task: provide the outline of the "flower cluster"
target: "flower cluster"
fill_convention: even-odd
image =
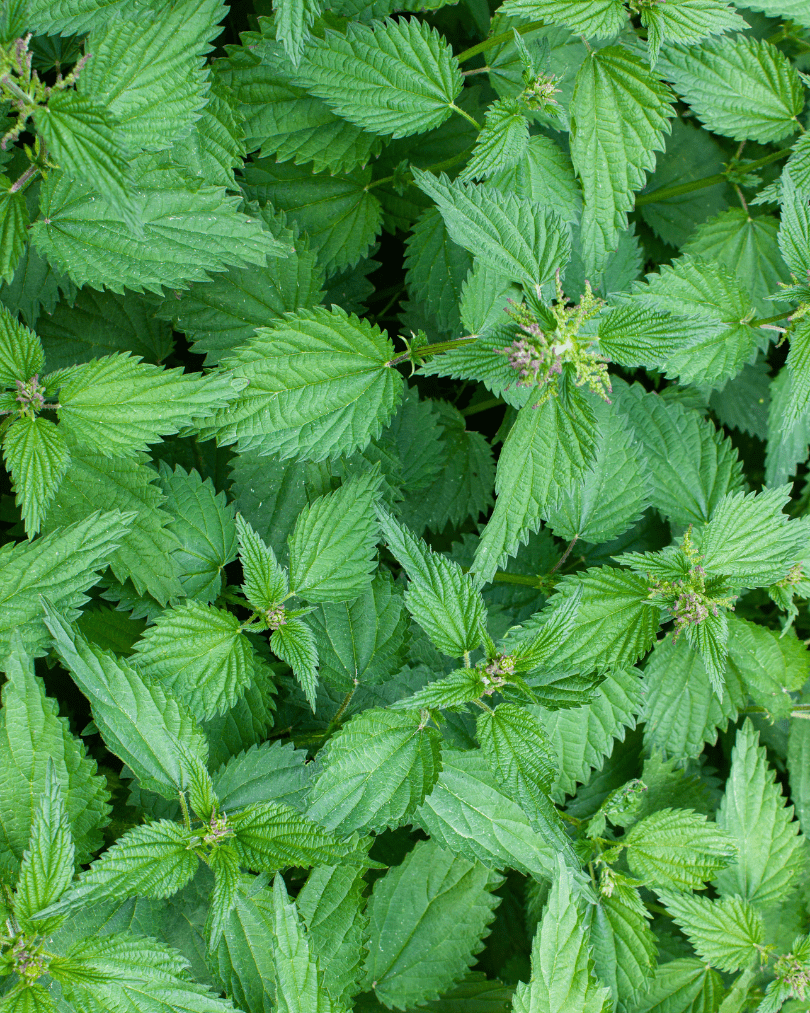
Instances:
[[[560,80],[557,76],[549,74],[541,74],[533,78],[524,78],[526,86],[521,96],[522,101],[529,110],[536,111],[548,111],[557,113],[558,101],[554,96],[561,91],[556,86]]]
[[[49,962],[38,946],[34,944],[23,935],[18,935],[11,948],[11,954],[13,970],[21,979],[30,984],[34,982],[48,971]]]
[[[524,303],[517,307],[513,302],[506,310],[517,322],[523,334],[517,336],[511,345],[495,350],[505,355],[509,364],[519,376],[518,385],[546,388],[539,404],[554,391],[551,383],[567,364],[572,365],[577,386],[587,385],[589,389],[609,403],[608,394],[611,390],[606,359],[592,351],[594,338],[578,336],[584,323],[598,314],[605,302],[594,295],[588,282],[579,304],[572,306],[563,294],[559,269],[556,275],[556,302],[548,311],[553,323],[553,328],[543,329],[531,309]],[[536,286],[537,297],[540,301],[540,286]]]
[[[208,831],[202,838],[203,843],[212,847],[215,847],[225,839],[234,836],[234,831],[228,822],[226,814],[218,815],[215,812],[211,817]]]
[[[270,630],[274,631],[287,624],[287,619],[285,613],[285,608],[283,604],[279,604],[273,606],[265,611],[264,616],[267,626]]]
[[[684,536],[682,551],[689,564],[689,569],[685,576],[673,581],[663,581],[649,574],[650,586],[648,598],[662,598],[671,611],[675,626],[674,640],[686,628],[698,625],[705,621],[710,614],[717,616],[721,607],[734,610],[733,597],[715,597],[708,592],[705,571],[700,562],[701,557],[691,541],[691,525]]]
[[[26,381],[16,380],[17,391],[15,400],[20,404],[20,414],[32,416],[41,411],[45,403],[44,395],[45,387],[40,385],[38,374]]]
[[[804,1000],[810,996],[810,966],[807,962],[807,952],[796,953],[792,952],[780,956],[774,965],[774,971],[777,981],[788,988],[793,998]],[[806,940],[801,940],[805,945],[793,948],[805,951],[809,948]]]
[[[485,686],[484,695],[491,695],[504,687],[515,670],[515,663],[513,657],[506,655],[497,655],[484,666],[480,670],[481,679]]]

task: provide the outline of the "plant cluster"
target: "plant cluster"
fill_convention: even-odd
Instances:
[[[0,1013],[380,1013],[799,1013],[810,1009],[810,489],[807,466],[810,443],[810,3],[794,0],[254,0],[253,12],[215,0],[5,0],[0,5],[0,782]]]

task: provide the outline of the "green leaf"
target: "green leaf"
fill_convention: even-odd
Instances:
[[[274,328],[260,328],[252,341],[223,362],[236,377],[249,382],[237,401],[215,417],[202,434],[215,435],[222,445],[239,441],[240,452],[258,450],[264,455],[277,454],[281,459],[296,457],[318,461],[364,448],[390,418],[401,398],[402,378],[388,363],[394,356],[392,343],[382,331],[334,306],[331,311],[321,308],[288,314]]]
[[[11,283],[27,242],[27,233],[29,218],[24,193],[20,190],[12,190],[13,182],[5,176],[0,176],[0,252],[0,281]]]
[[[205,417],[224,407],[237,395],[228,375],[184,373],[181,368],[167,370],[139,361],[140,357],[127,354],[118,354],[95,359],[71,369],[60,384],[58,418],[68,441],[80,443],[105,457],[131,455],[160,440],[163,435],[174,433],[197,417]]]
[[[28,922],[40,912],[59,899],[72,880],[75,869],[75,850],[69,818],[54,761],[48,758],[44,788],[35,812],[28,847],[22,859],[14,899],[14,915],[23,922]],[[45,935],[59,923],[44,924],[40,922],[34,928]]]
[[[766,586],[782,579],[799,559],[805,543],[805,537],[802,525],[792,521],[782,512],[789,499],[789,485],[765,490],[759,494],[728,493],[720,503],[703,532],[701,545],[704,567],[708,571],[742,579],[748,587]]]
[[[296,595],[313,602],[338,602],[352,600],[365,592],[370,585],[374,551],[379,531],[373,509],[379,494],[379,472],[370,471],[344,483],[340,488],[317,499],[300,516],[289,541],[291,591]]]
[[[598,399],[593,405],[598,431],[593,466],[585,474],[582,483],[561,488],[559,496],[546,517],[547,524],[557,536],[569,541],[577,537],[593,543],[602,543],[620,535],[637,522],[649,503],[650,485],[647,463],[629,426],[619,410]]]
[[[737,843],[739,861],[717,877],[717,888],[723,896],[734,894],[763,907],[777,903],[789,895],[805,869],[806,851],[804,838],[797,836],[800,826],[792,819],[793,807],[786,807],[781,787],[775,783],[775,772],[768,766],[765,749],[759,745],[759,738],[750,721],[746,721],[738,731],[725,793],[717,815],[718,825],[727,831]]]
[[[731,837],[714,824],[708,823],[705,816],[687,810],[663,809],[646,817],[632,827],[622,841],[627,850],[627,859],[631,872],[648,883],[687,891],[705,889],[704,882],[715,878],[718,872],[732,864],[736,857],[736,846]]]
[[[725,673],[723,698],[719,698],[711,682],[700,654],[682,637],[675,641],[670,634],[656,644],[644,670],[645,696],[645,745],[661,751],[664,755],[678,759],[698,756],[705,743],[714,744],[719,730],[725,730],[729,720],[736,718],[737,710],[744,702],[744,692],[733,672]]]
[[[436,730],[423,727],[419,715],[372,708],[355,716],[331,739],[319,755],[321,771],[314,782],[309,799],[308,816],[327,828],[345,836],[355,831],[376,832],[401,825],[431,790],[441,770],[440,737]]]
[[[581,231],[587,272],[591,274],[603,269],[609,253],[616,249],[620,232],[627,228],[627,213],[634,205],[634,193],[643,186],[647,173],[655,168],[655,152],[663,150],[665,134],[670,130],[668,119],[674,115],[668,90],[632,52],[616,46],[595,50],[587,56],[578,73],[570,110],[571,124],[571,153],[575,170],[582,184],[584,201]]]
[[[148,17],[114,17],[95,27],[86,45],[93,57],[79,78],[79,95],[104,107],[118,120],[117,129],[126,147],[135,150],[161,150],[186,133],[200,114],[205,103],[207,82],[202,59],[210,49],[210,41],[222,31],[217,25],[226,13],[220,0],[193,0],[180,6],[150,12]]]
[[[110,557],[110,567],[116,578],[122,582],[130,579],[138,595],[148,593],[164,606],[169,599],[179,597],[182,591],[171,554],[177,543],[167,526],[172,518],[163,508],[163,497],[156,483],[157,475],[146,463],[145,456],[120,458],[104,457],[86,447],[79,446],[72,449],[69,466],[44,520],[43,531],[53,531],[57,524],[76,522],[93,510],[113,508],[135,514],[135,518],[121,545]]]
[[[799,720],[792,721],[788,735],[787,758],[791,798],[795,807],[795,814],[805,836],[809,836],[810,826],[810,762],[810,725]]]
[[[470,861],[477,861],[494,870],[515,869],[540,881],[549,878],[556,862],[555,852],[530,824],[528,817],[496,781],[495,775],[479,750],[461,751],[444,748],[442,752],[442,770],[434,787],[413,816],[413,823],[421,828],[441,847]]]
[[[733,39],[708,39],[699,46],[686,47],[677,45],[668,48],[663,69],[677,91],[699,119],[711,131],[738,141],[753,140],[763,143],[779,140],[796,131],[797,117],[804,107],[803,89],[798,73],[787,57],[770,42],[737,34]]]
[[[634,727],[643,703],[643,688],[637,670],[617,668],[606,675],[594,694],[591,702],[577,707],[550,711],[536,707],[530,709],[545,729],[556,757],[558,770],[551,796],[560,803],[565,794],[573,794],[577,783],[589,783],[592,768],[599,768],[612,750],[616,740],[623,741],[627,730]]]
[[[230,822],[236,831],[235,844],[244,865],[256,870],[273,871],[289,866],[308,866],[321,863],[333,864],[347,857],[355,847],[351,842],[345,843],[289,806],[274,801],[250,806],[230,818]]]
[[[726,494],[742,486],[742,465],[730,440],[722,436],[709,421],[703,419],[694,411],[679,404],[665,401],[658,395],[646,393],[638,384],[621,390],[617,401],[619,409],[630,421],[649,463],[652,482],[651,504],[668,519],[676,524],[703,523],[708,520]]]
[[[807,206],[807,182],[797,187],[792,172],[787,167],[781,176],[782,198],[782,209],[778,240],[782,256],[792,274],[800,278],[805,274],[810,256],[810,212]]]
[[[4,996],[0,1003],[0,1010],[4,1013],[59,1013],[53,1000],[43,986],[35,982],[19,991],[14,991]]]
[[[557,872],[548,902],[532,943],[531,976],[528,983],[518,982],[513,1001],[513,1013],[563,1013],[575,1009],[580,1013],[601,1013],[610,1007],[610,992],[596,979],[587,932],[583,925],[572,888],[571,874],[562,862],[558,862]]]
[[[292,744],[274,740],[251,748],[230,758],[213,776],[214,789],[223,811],[231,811],[267,801],[279,801],[296,808],[303,808],[304,799],[307,793],[311,772],[305,765],[306,753],[301,750],[296,750]]]
[[[497,466],[495,485],[497,496],[495,507],[477,546],[473,569],[484,580],[490,580],[508,556],[513,556],[531,533],[538,530],[541,518],[548,515],[564,489],[580,484],[594,461],[597,439],[596,418],[589,402],[581,394],[576,401],[576,411],[566,409],[559,397],[551,396],[537,408],[528,403],[521,409],[505,441]]]
[[[763,12],[772,17],[787,19],[791,19],[798,24],[810,27],[810,16],[802,0],[740,0],[739,6],[745,8]]]
[[[309,626],[299,618],[288,619],[274,631],[271,637],[270,645],[273,652],[280,658],[288,663],[302,688],[311,707],[315,712],[318,680],[318,661],[317,644]]]
[[[42,370],[44,363],[44,353],[37,335],[18,321],[5,306],[0,305],[0,386],[14,387],[17,381],[27,381]]]
[[[146,631],[134,648],[139,669],[185,704],[197,720],[202,721],[224,712],[233,705],[254,677],[254,651],[242,631],[240,621],[230,612],[191,600],[183,604],[167,609]]]
[[[635,888],[618,883],[610,895],[601,897],[599,903],[592,909],[591,940],[597,977],[610,986],[616,1007],[621,1010],[631,1008],[646,990],[655,970],[657,949],[655,937],[648,922],[651,917]]]
[[[463,86],[461,72],[449,46],[434,28],[419,19],[386,19],[370,27],[351,21],[345,36],[337,32],[327,31],[324,38],[315,40],[308,46],[298,77],[311,93],[324,100],[336,114],[372,133],[402,137],[436,128],[452,114],[452,107]]]
[[[443,174],[437,177],[428,172],[414,169],[413,176],[415,184],[434,200],[444,220],[451,239],[469,251],[483,263],[513,280],[533,285],[545,283],[566,263],[570,255],[570,232],[553,212],[541,210],[529,199],[505,195],[491,186],[451,181]]]
[[[810,403],[810,318],[806,317],[794,325],[790,333],[790,346],[786,363],[790,378],[790,400],[783,423],[788,427],[805,414]]]
[[[407,635],[408,617],[401,592],[381,570],[375,576],[368,590],[354,601],[334,604],[325,603],[309,617],[308,621],[317,642],[320,676],[331,686],[344,694],[357,685],[378,685],[385,682],[399,670],[403,662],[403,651]]]
[[[552,25],[559,25],[568,28],[571,32],[593,38],[609,38],[620,33],[627,21],[627,13],[621,0],[593,0],[585,9],[579,0],[507,0],[502,9],[504,14],[519,15],[522,20],[542,20]]]
[[[242,589],[249,602],[257,609],[268,610],[284,600],[288,590],[288,581],[286,573],[279,565],[273,552],[243,517],[240,513],[236,518],[236,525],[239,542],[239,556],[243,571]]]
[[[312,870],[296,900],[296,905],[306,925],[312,951],[329,971],[324,983],[330,994],[335,1000],[348,1000],[358,989],[365,948],[364,942],[367,920],[364,912],[365,904],[364,890],[366,885],[361,871],[351,867],[321,865]]]
[[[51,764],[63,799],[78,862],[86,862],[102,844],[101,828],[108,822],[108,793],[105,780],[97,774],[95,761],[87,758],[83,743],[71,735],[66,718],[59,718],[57,702],[46,696],[43,682],[35,676],[17,637],[13,655],[5,662],[6,681],[3,687],[0,714],[0,764],[4,773],[0,783],[0,840],[5,855],[19,861],[30,844],[37,811],[44,794]]]
[[[648,993],[634,1009],[634,1013],[714,1013],[719,1007],[724,990],[721,976],[703,962],[695,958],[681,958],[659,965]]]
[[[666,891],[658,891],[667,909],[688,938],[701,958],[721,971],[733,972],[751,965],[758,958],[765,936],[762,918],[751,904],[742,897],[734,896],[713,900],[704,897]]]
[[[314,21],[321,13],[321,4],[316,0],[276,0],[274,7],[276,18],[276,38],[282,42],[291,62],[297,67],[300,63],[301,58],[311,40],[310,30]]]
[[[532,825],[551,847],[578,871],[580,865],[560,816],[549,796],[557,771],[553,748],[540,721],[533,714],[516,704],[505,702],[500,704],[491,712],[483,712],[477,719],[476,729],[483,755],[510,797],[520,805]]]
[[[199,861],[191,846],[195,840],[193,833],[168,819],[133,827],[125,833],[84,872],[51,910],[61,913],[82,905],[109,899],[123,899],[130,896],[140,896],[158,898],[171,896],[188,883],[198,867]]]
[[[125,131],[119,127],[114,115],[103,103],[81,96],[74,91],[65,90],[52,92],[46,106],[37,107],[34,113],[34,122],[56,164],[69,175],[83,180],[98,190],[137,232],[140,227],[131,200],[131,171]]]
[[[185,706],[165,693],[161,687],[145,679],[125,661],[86,642],[53,607],[46,605],[47,624],[59,656],[91,704],[94,720],[108,747],[128,765],[146,788],[172,799],[189,784],[190,762],[196,760],[204,764],[207,757],[207,744],[204,735]]]
[[[134,515],[111,511],[92,513],[82,520],[29,543],[8,543],[0,549],[0,656],[8,650],[9,640],[15,630],[19,631],[26,649],[42,654],[48,638],[42,615],[40,595],[47,595],[54,605],[71,618],[78,616],[78,607],[87,600],[84,592],[97,582],[99,572],[105,569],[133,522]]]
[[[643,8],[641,12],[641,23],[647,30],[651,67],[657,61],[660,48],[665,43],[677,43],[688,44],[697,42],[711,35],[719,35],[732,30],[743,31],[749,26],[729,5],[725,0],[672,0],[664,5],[656,5]]]
[[[741,683],[747,687],[754,702],[765,708],[774,720],[782,720],[789,717],[794,703],[789,693],[800,690],[810,677],[810,655],[805,646],[792,635],[779,636],[766,627],[729,615],[728,665],[734,668]]]
[[[249,198],[263,204],[270,203],[277,212],[284,212],[292,223],[308,237],[311,249],[317,253],[319,265],[329,274],[346,267],[352,267],[367,255],[382,225],[383,210],[379,200],[370,190],[371,167],[357,168],[338,173],[324,172],[313,174],[311,164],[301,167],[291,163],[279,164],[269,158],[247,163],[244,168],[245,192]]]
[[[176,141],[172,147],[172,158],[174,162],[186,168],[209,184],[235,190],[234,168],[241,165],[245,155],[245,142],[243,125],[236,109],[236,98],[219,75],[213,74],[205,108],[190,132]]]
[[[174,560],[184,595],[204,601],[213,601],[219,595],[224,567],[238,555],[237,532],[234,517],[234,506],[227,503],[224,493],[216,491],[210,478],[203,481],[197,471],[186,472],[179,464],[172,472],[165,463],[160,463],[159,482],[166,496],[164,509],[174,517],[169,527],[180,546],[174,553]]]
[[[403,1009],[439,996],[464,976],[481,946],[498,900],[489,891],[498,880],[484,867],[448,853],[431,841],[419,841],[400,864],[391,869],[375,883],[368,905],[369,924],[368,953],[365,968],[365,986],[390,1008]]]
[[[390,551],[405,569],[409,579],[405,597],[405,604],[413,617],[425,631],[438,650],[451,657],[460,657],[479,646],[485,621],[486,609],[474,576],[465,574],[457,563],[434,551],[386,512],[378,510],[383,535]]]
[[[223,933],[216,946],[212,947],[208,960],[216,983],[247,1013],[265,1013],[274,997],[275,971],[273,958],[276,946],[272,900],[263,894],[246,895],[238,892],[235,905],[223,927]]]
[[[415,301],[425,303],[441,329],[454,331],[460,327],[459,301],[462,293],[462,287],[473,264],[473,259],[470,253],[452,241],[444,221],[437,208],[429,208],[420,215],[406,241],[407,249],[406,260],[407,272],[406,281],[411,298]]]
[[[792,398],[790,374],[788,368],[783,368],[774,379],[771,385],[772,398],[768,413],[768,440],[765,463],[766,483],[771,486],[783,484],[795,475],[797,465],[806,460],[810,441],[810,414],[803,414],[792,425],[784,426],[783,421],[790,409]]]
[[[492,176],[501,171],[510,169],[517,165],[527,152],[529,141],[529,123],[518,100],[498,99],[487,108],[484,126],[479,134],[470,160],[459,177],[466,182]]]
[[[71,459],[70,452],[60,432],[54,423],[43,417],[20,416],[12,425],[7,432],[3,441],[3,454],[6,467],[9,471],[29,539],[38,532],[42,524],[42,519],[64,476]]]
[[[558,215],[564,223],[579,220],[583,201],[575,178],[570,156],[551,138],[544,135],[535,134],[530,137],[525,153],[513,168],[500,170],[491,177],[490,184],[504,193],[513,193],[520,198],[529,198],[536,204],[547,206]]]
[[[272,921],[274,942],[273,951],[273,962],[278,1013],[338,1013],[343,1008],[332,1000],[325,986],[318,958],[312,952],[312,947],[295,903],[289,900],[283,877],[279,873],[274,879]]]
[[[143,227],[143,236],[135,235],[109,201],[89,184],[55,170],[43,185],[40,196],[41,217],[31,225],[29,234],[36,248],[54,268],[68,275],[78,286],[107,287],[122,293],[125,287],[140,292],[146,289],[161,294],[163,288],[181,288],[189,281],[207,281],[208,274],[225,270],[229,265],[264,264],[266,256],[284,256],[287,248],[272,238],[262,227],[260,222],[238,211],[239,198],[218,187],[191,182],[181,170],[168,164],[162,165],[144,155],[135,162],[131,195],[133,214]]]

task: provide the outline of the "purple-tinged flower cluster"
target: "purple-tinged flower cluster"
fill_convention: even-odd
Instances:
[[[266,610],[264,615],[267,625],[270,630],[274,631],[287,624],[287,619],[285,613],[285,608],[283,604],[278,604]]]

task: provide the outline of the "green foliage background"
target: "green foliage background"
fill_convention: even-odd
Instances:
[[[447,1013],[769,1013],[810,1009],[810,730],[808,452],[810,445],[810,7],[806,0],[565,0],[426,0],[263,0],[230,10],[219,0],[2,0],[0,11],[0,666],[0,1013],[371,1013],[385,1009]]]

